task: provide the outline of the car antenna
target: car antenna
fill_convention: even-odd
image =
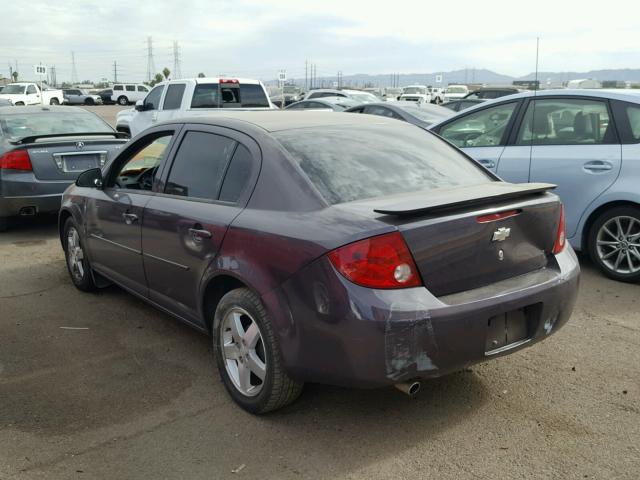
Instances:
[[[539,87],[538,75],[539,65],[539,37],[536,37],[536,49],[535,68],[534,81],[533,85],[534,89],[534,93],[531,122],[530,127],[531,131],[530,148],[530,155],[528,181],[531,182],[531,175],[532,153],[533,148],[534,144],[534,136],[535,116],[537,92]]]

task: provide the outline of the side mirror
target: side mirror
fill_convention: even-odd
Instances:
[[[102,176],[102,172],[100,168],[94,168],[85,171],[80,174],[76,180],[75,184],[79,187],[91,188],[95,188],[99,189],[102,188],[103,177]]]
[[[146,110],[145,104],[144,104],[143,100],[138,100],[135,105],[135,110],[141,112]]]

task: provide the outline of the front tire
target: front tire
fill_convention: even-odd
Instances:
[[[588,248],[591,259],[606,276],[615,280],[626,282],[640,282],[640,208],[632,206],[613,207],[601,214],[595,221],[589,230],[588,239]]]
[[[118,104],[122,106],[125,106],[129,104],[128,98],[125,96],[122,96],[118,97]]]
[[[84,104],[85,102],[85,105],[91,106],[95,104],[95,101],[93,99],[89,98],[86,98]]]
[[[213,350],[220,376],[228,392],[236,403],[250,413],[261,414],[281,408],[293,402],[301,393],[303,384],[290,378],[284,370],[277,340],[273,327],[258,295],[245,287],[229,291],[220,301],[216,310],[213,325]]]
[[[86,292],[94,291],[96,288],[89,261],[84,250],[84,245],[80,236],[79,230],[73,218],[69,217],[64,224],[63,237],[63,241],[66,263],[72,281],[79,290]]]
[[[52,98],[50,101],[50,105],[59,105],[59,101],[55,98]]]

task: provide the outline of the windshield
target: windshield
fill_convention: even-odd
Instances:
[[[21,138],[34,135],[44,135],[70,133],[113,133],[114,131],[111,127],[94,114],[87,112],[42,112],[32,113],[10,114],[0,117],[0,132],[4,136],[11,138]]]
[[[425,94],[427,90],[423,87],[407,87],[403,90],[403,94]]]
[[[10,85],[5,86],[3,90],[2,89],[2,94],[23,94],[25,90],[25,86],[23,85],[10,84]]]
[[[380,100],[372,94],[364,92],[360,93],[349,93],[350,97],[362,103],[370,103],[377,102]]]
[[[466,93],[469,91],[463,87],[448,87],[447,89],[447,93]]]
[[[398,107],[420,120],[430,124],[435,123],[451,116],[452,112],[449,110],[439,106],[431,105],[425,105],[422,107],[418,107],[411,105],[398,105]],[[403,104],[412,102],[397,102]]]
[[[441,139],[413,126],[402,124],[398,127],[386,124],[378,126],[320,127],[281,131],[273,134],[288,152],[329,204],[335,204],[369,198],[455,186],[492,182],[491,178],[479,167]]]

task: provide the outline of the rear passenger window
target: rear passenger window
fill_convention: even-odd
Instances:
[[[185,88],[185,84],[170,84],[167,88],[163,105],[163,109],[166,110],[179,109],[181,105],[183,95]]]
[[[219,108],[219,98],[218,83],[214,84],[200,84],[196,85],[192,99],[191,108]]]
[[[640,107],[628,105],[626,108],[626,113],[629,123],[631,131],[631,135],[636,142],[640,141]]]
[[[459,118],[445,125],[440,131],[441,136],[458,147],[479,147],[496,146],[501,144],[501,140],[517,103],[513,103],[503,104],[473,112]]]
[[[243,107],[251,108],[270,107],[268,99],[261,85],[257,84],[240,84],[240,99]]]
[[[183,139],[174,160],[165,189],[165,193],[175,195],[208,200],[214,200],[218,198],[223,176],[230,158],[236,145],[235,141],[226,137],[204,132],[188,132]]]
[[[126,85],[126,91],[135,91],[135,85]]]
[[[236,202],[244,191],[251,173],[252,161],[252,156],[248,149],[242,145],[238,146],[225,176],[221,190],[219,200],[229,202]]]
[[[140,92],[148,92],[148,89],[145,87],[141,85],[137,86],[137,91]]]
[[[114,85],[113,90],[116,91],[121,91],[123,90],[123,86],[121,85]]]

